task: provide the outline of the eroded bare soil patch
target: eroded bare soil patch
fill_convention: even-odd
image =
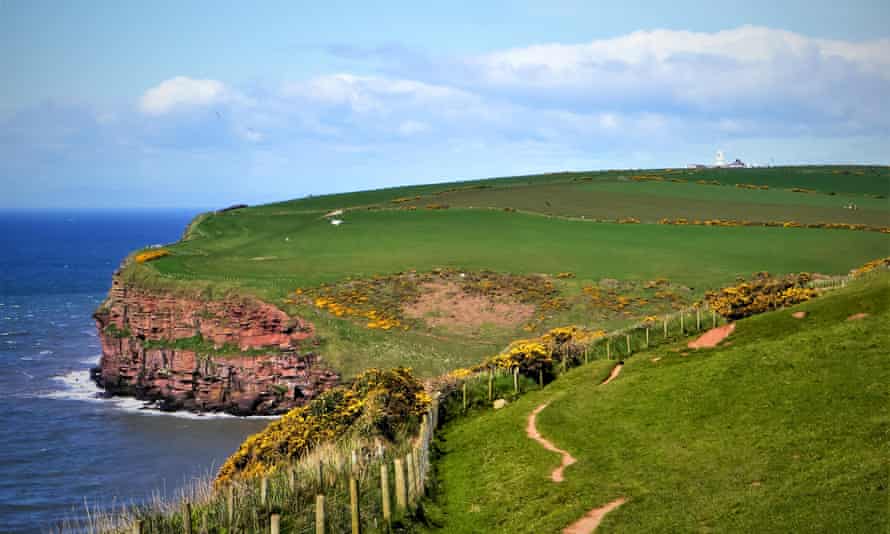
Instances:
[[[460,332],[474,331],[486,324],[500,327],[515,327],[532,319],[536,307],[529,303],[522,303],[503,294],[488,295],[467,293],[460,285],[454,282],[438,281],[423,284],[420,294],[414,302],[406,303],[403,307],[403,312],[406,317],[424,321],[428,326]]]

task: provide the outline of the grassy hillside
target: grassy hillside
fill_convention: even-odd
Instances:
[[[314,322],[326,341],[323,357],[349,376],[369,366],[411,365],[426,377],[481,360],[511,339],[574,322],[597,328],[613,328],[642,315],[676,309],[710,289],[758,271],[842,273],[868,260],[889,255],[890,235],[877,232],[788,228],[683,226],[592,222],[588,219],[638,219],[644,223],[672,217],[890,225],[890,203],[879,194],[890,186],[890,172],[880,167],[803,167],[782,169],[613,171],[593,173],[563,173],[389,189],[310,198],[205,215],[189,226],[188,239],[169,247],[171,255],[131,269],[129,274],[145,283],[192,288],[230,288],[260,296]],[[505,284],[494,298],[471,306],[466,299],[453,310],[424,307],[409,331],[372,331],[363,317],[337,316],[312,304],[324,284],[345,284],[350,280],[374,281],[370,301],[405,323],[405,295],[392,293],[407,281],[379,281],[379,277],[415,270],[424,274],[440,267],[475,273],[487,270],[524,276],[542,275],[555,290],[550,302],[534,301],[533,319],[517,312],[523,320],[492,322],[487,316],[463,325],[460,307],[484,308],[501,304],[522,312],[517,303],[502,297],[511,284]],[[614,306],[613,313],[601,314],[602,303],[588,298],[603,280],[617,280],[622,286],[610,295],[613,301],[630,297],[634,306]],[[699,181],[753,184],[758,180],[771,184],[767,190],[695,183]],[[668,281],[670,290],[643,292],[645,283],[662,277]],[[340,226],[331,225],[326,212],[345,208]],[[802,193],[785,190],[794,186],[814,192]],[[412,294],[429,290],[428,284]]]
[[[890,275],[885,275],[796,307],[740,321],[729,343],[715,349],[695,351],[670,346],[632,356],[616,381],[600,387],[612,364],[599,361],[572,371],[543,390],[531,393],[501,411],[487,411],[450,423],[440,434],[436,497],[425,507],[435,532],[557,532],[592,509],[623,495],[629,501],[606,516],[599,532],[880,532],[888,522],[888,434],[890,430],[890,370],[886,349],[890,344]],[[526,418],[533,408],[545,402],[551,403],[538,417],[539,432],[579,460],[566,470],[564,483],[551,483],[548,473],[558,465],[558,457],[525,437]],[[792,311],[807,311],[805,319],[791,318]],[[849,315],[867,313],[864,319],[849,321]]]

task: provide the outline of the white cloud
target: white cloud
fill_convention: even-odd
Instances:
[[[301,97],[321,104],[336,105],[347,105],[357,113],[386,112],[393,104],[398,106],[431,104],[437,102],[473,101],[472,95],[459,89],[412,80],[381,77],[357,76],[343,73],[318,77],[305,81],[285,84],[281,93],[288,97]]]
[[[400,123],[398,129],[399,133],[405,136],[409,136],[423,133],[429,130],[430,128],[428,124],[422,122],[411,120],[405,120]]]
[[[182,109],[207,106],[228,100],[231,96],[225,85],[220,81],[208,79],[195,79],[183,76],[178,76],[162,82],[155,87],[148,89],[142,96],[140,100],[140,110],[144,113],[150,115],[162,115],[177,109]]]
[[[890,38],[861,42],[815,39],[787,31],[760,27],[744,26],[739,28],[711,33],[665,30],[641,31],[618,37],[581,44],[545,44],[499,51],[465,59],[469,74],[463,84],[493,95],[502,95],[552,106],[622,109],[659,112],[670,107],[679,112],[751,114],[795,111],[799,115],[804,112],[821,116],[831,115],[857,119],[862,124],[890,121],[883,99],[890,89]]]

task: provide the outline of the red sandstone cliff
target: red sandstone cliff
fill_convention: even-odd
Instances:
[[[292,318],[276,307],[258,300],[240,299],[209,301],[177,297],[128,287],[115,275],[109,297],[94,315],[102,345],[101,365],[93,372],[95,380],[111,394],[130,395],[146,400],[159,401],[162,408],[204,411],[224,411],[238,415],[282,413],[338,383],[339,375],[323,366],[318,355],[312,351],[314,338],[313,326],[297,318]],[[201,346],[227,347],[226,354],[200,347],[195,350],[174,347],[174,341],[189,338],[200,341]]]

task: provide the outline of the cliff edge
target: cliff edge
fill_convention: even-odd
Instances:
[[[100,365],[92,371],[95,381],[111,395],[123,395],[156,402],[164,410],[220,411],[238,415],[278,415],[302,404],[338,383],[340,375],[323,365],[319,356],[313,349],[317,346],[313,325],[288,315],[273,305],[252,298],[236,297],[210,301],[126,285],[119,272],[114,275],[109,297],[94,314],[102,349]]]

